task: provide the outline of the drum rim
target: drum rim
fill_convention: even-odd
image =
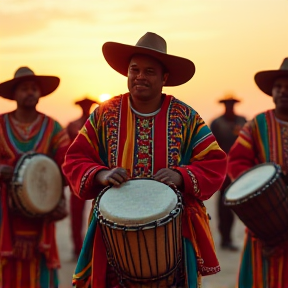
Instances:
[[[143,230],[150,229],[161,226],[165,225],[171,221],[179,215],[183,211],[183,207],[182,196],[180,191],[175,184],[169,185],[148,177],[143,178],[136,178],[130,179],[127,181],[142,180],[146,180],[155,181],[163,184],[171,188],[175,193],[177,198],[177,202],[173,210],[171,210],[169,214],[156,220],[150,221],[146,223],[138,224],[119,224],[105,218],[100,211],[99,206],[101,197],[103,196],[106,191],[110,189],[113,185],[106,186],[99,194],[96,198],[95,204],[94,205],[93,212],[96,217],[99,221],[100,224],[104,224],[111,228],[116,230],[135,231],[142,229]]]
[[[279,179],[282,173],[282,169],[281,169],[280,165],[277,164],[273,162],[264,162],[266,163],[262,163],[258,164],[251,168],[247,170],[242,174],[233,182],[227,187],[224,193],[223,200],[224,198],[224,205],[229,206],[235,206],[245,202],[251,199],[256,197],[261,194],[266,190],[266,186],[269,185],[273,184],[277,179]],[[250,172],[262,166],[274,166],[275,170],[275,174],[266,183],[263,187],[258,190],[256,190],[250,194],[247,195],[239,198],[236,200],[228,200],[226,197],[226,193],[227,195],[228,191],[233,185]]]
[[[23,190],[23,182],[20,183],[18,180],[19,174],[20,169],[19,169],[26,159],[30,159],[34,156],[42,156],[51,160],[58,166],[55,160],[43,153],[39,153],[34,151],[28,151],[30,152],[23,153],[19,159],[18,160],[14,169],[14,171],[18,171],[15,173],[13,173],[11,185],[11,187],[13,191],[11,194],[14,201],[16,205],[22,214],[29,217],[42,217],[50,213],[56,208],[58,204],[57,204],[55,206],[51,211],[47,212],[34,212],[29,211],[25,205],[17,198],[18,193],[19,194],[18,190]],[[63,188],[63,180],[61,176],[61,183]],[[59,202],[61,198],[61,194],[59,197],[58,203],[60,203]],[[61,175],[61,171],[59,167],[60,176]]]

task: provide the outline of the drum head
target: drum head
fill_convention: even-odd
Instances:
[[[252,193],[258,191],[268,183],[273,177],[276,173],[276,168],[274,164],[267,163],[261,164],[243,174],[233,183],[230,186],[226,191],[225,196],[226,201],[233,201],[245,198]]]
[[[125,225],[145,224],[162,218],[168,215],[175,207],[177,203],[177,196],[172,188],[164,184],[154,180],[144,179],[134,179],[136,180],[131,180],[124,183],[119,187],[112,187],[107,190],[100,199],[99,206],[99,210],[103,217],[115,223]]]
[[[24,169],[23,182],[23,193],[22,197],[24,198],[26,208],[35,213],[44,214],[52,211],[58,204],[62,194],[62,177],[59,169],[57,165],[53,160],[48,157],[44,155],[39,154],[33,156],[28,163],[26,167],[21,167]]]

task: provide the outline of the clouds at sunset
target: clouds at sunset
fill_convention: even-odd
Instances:
[[[172,0],[142,1],[128,0],[122,1],[114,0],[1,0],[0,21],[0,82],[10,79],[19,66],[28,66],[38,74],[46,74],[59,76],[61,80],[59,88],[51,95],[40,101],[39,109],[51,115],[62,123],[66,123],[78,110],[72,103],[86,94],[96,97],[105,93],[116,95],[127,91],[126,79],[109,67],[102,54],[102,46],[107,40],[133,45],[148,31],[158,33],[168,42],[168,53],[192,59],[196,66],[196,72],[192,80],[182,86],[165,89],[165,92],[172,94],[191,105],[205,118],[211,119],[215,114],[219,114],[222,108],[216,101],[228,91],[234,93],[244,101],[236,107],[240,112],[248,117],[273,105],[270,100],[256,86],[253,78],[255,73],[263,69],[278,69],[284,57],[288,56],[288,43],[286,35],[288,24],[288,0]],[[0,97],[0,113],[11,109],[11,103]],[[65,114],[61,112],[65,105]]]

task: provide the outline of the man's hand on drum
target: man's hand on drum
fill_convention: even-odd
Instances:
[[[160,182],[162,182],[169,185],[173,183],[175,185],[179,188],[181,188],[183,184],[183,179],[182,175],[178,171],[168,168],[165,168],[161,169],[152,177],[156,180]]]
[[[0,165],[0,181],[4,181],[7,182],[11,181],[13,176],[13,172],[14,170],[12,166],[6,165]]]
[[[130,178],[126,169],[119,167],[118,167],[111,170],[103,170],[97,173],[95,177],[96,184],[97,183],[98,183],[104,186],[112,185],[119,186]]]

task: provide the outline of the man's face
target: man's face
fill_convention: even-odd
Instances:
[[[158,61],[151,57],[143,55],[134,55],[131,60],[128,69],[128,88],[132,96],[140,100],[145,101],[156,98],[161,96],[163,86],[168,78],[168,73],[163,74],[163,67]]]
[[[273,86],[272,91],[273,100],[275,104],[277,109],[284,110],[286,110],[288,114],[288,77],[286,78],[279,78],[276,80],[275,81]]]
[[[41,91],[39,85],[34,81],[29,80],[31,81],[24,81],[19,83],[16,87],[14,91],[13,97],[16,102],[17,102],[17,106],[23,108],[35,108],[38,102],[41,95]]]

